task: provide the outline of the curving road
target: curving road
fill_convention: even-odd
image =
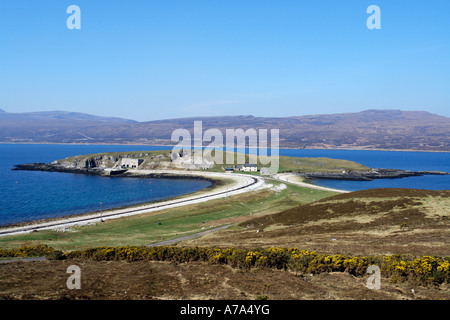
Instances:
[[[25,226],[7,228],[0,230],[0,236],[4,236],[31,232],[41,230],[67,227],[87,224],[104,220],[117,218],[171,208],[179,206],[197,203],[250,191],[258,189],[264,185],[264,180],[258,177],[243,174],[231,173],[185,172],[166,170],[163,171],[159,170],[128,170],[132,173],[139,174],[170,174],[188,176],[201,176],[209,178],[225,178],[235,180],[230,185],[222,186],[205,193],[184,197],[180,199],[169,200],[152,204],[143,205],[138,207],[110,210],[99,213],[51,221],[51,222],[32,224]]]
[[[320,186],[309,183],[306,183],[299,180],[299,176],[293,173],[279,173],[281,174],[277,174],[272,177],[273,179],[289,183],[303,187],[320,190],[335,192],[340,193],[349,193],[349,191],[325,187]]]

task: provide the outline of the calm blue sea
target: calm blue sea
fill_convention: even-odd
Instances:
[[[46,163],[71,156],[103,152],[121,151],[150,150],[161,149],[157,147],[136,146],[84,145],[42,145],[0,144],[0,225],[71,215],[159,200],[190,193],[203,189],[211,185],[210,181],[196,180],[184,180],[125,178],[92,176],[53,172],[23,171],[15,171],[11,170],[15,164],[42,162]]]
[[[103,152],[159,150],[164,149],[170,150],[170,147],[133,146],[115,145],[52,145],[0,144],[0,225],[64,216],[164,199],[193,192],[207,187],[211,184],[206,181],[190,180],[145,179],[131,178],[113,178],[63,173],[20,171],[11,170],[15,164],[39,162],[49,162],[71,156]],[[414,152],[343,150],[310,150],[280,149],[280,155],[299,157],[324,157],[351,160],[373,168],[390,168],[412,170],[437,170],[450,172],[450,153]],[[315,184],[351,191],[373,188],[384,188],[388,187],[439,190],[450,189],[450,176],[423,176],[398,179],[384,179],[367,182],[326,180],[315,180]]]
[[[372,168],[387,168],[420,171],[422,170],[450,172],[450,152],[414,152],[392,151],[352,150],[280,150],[280,155],[299,157],[327,157],[337,159],[343,159],[357,162]],[[402,178],[398,179],[382,179],[370,181],[349,181],[327,180],[314,180],[315,184],[349,191],[353,191],[376,188],[406,188],[436,190],[445,190],[450,189],[450,175],[441,176],[439,175],[426,175],[426,176]]]

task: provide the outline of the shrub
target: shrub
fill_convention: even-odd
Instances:
[[[26,246],[20,247],[16,249],[0,249],[0,257],[28,257],[47,256],[51,254],[55,251],[54,249],[49,247],[46,245],[38,245],[36,246]]]
[[[113,261],[171,261],[179,263],[184,263],[194,261],[201,261],[218,264],[225,264],[238,268],[252,268],[256,267],[286,269],[308,273],[337,272],[347,272],[356,276],[364,276],[369,265],[374,264],[380,266],[382,275],[396,281],[412,281],[421,285],[446,283],[450,283],[450,258],[427,256],[412,259],[397,255],[377,257],[360,257],[337,254],[333,255],[319,254],[313,251],[303,250],[296,248],[283,248],[273,247],[266,249],[259,248],[250,250],[235,248],[180,247],[166,246],[149,247],[139,246],[111,247],[100,247],[63,253],[45,245],[27,246],[14,249],[0,249],[0,257],[20,257],[45,256],[51,259],[73,259],[78,258],[98,261],[102,260]]]

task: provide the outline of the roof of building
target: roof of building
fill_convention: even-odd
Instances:
[[[257,164],[250,164],[246,163],[248,164],[244,164],[245,167],[257,167]]]

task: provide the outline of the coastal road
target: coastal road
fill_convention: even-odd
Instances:
[[[67,227],[85,225],[91,223],[101,222],[103,220],[118,218],[160,210],[212,200],[254,190],[261,188],[266,183],[260,177],[234,173],[220,173],[198,172],[185,172],[165,170],[164,171],[134,170],[135,175],[141,174],[145,175],[154,174],[168,174],[184,176],[197,176],[209,178],[224,178],[233,180],[233,183],[215,188],[209,192],[202,192],[198,194],[177,199],[164,201],[151,204],[143,205],[138,207],[110,210],[98,213],[56,220],[52,221],[2,229],[0,231],[0,236],[4,236],[34,232],[41,230],[52,229],[63,229]]]

